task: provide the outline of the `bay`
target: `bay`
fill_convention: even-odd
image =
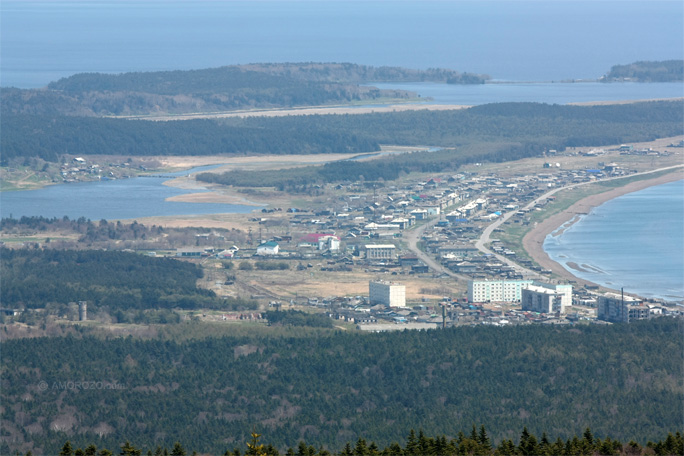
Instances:
[[[544,248],[550,257],[576,276],[613,289],[621,289],[645,297],[680,302],[684,300],[684,179],[621,196],[596,207],[560,234],[552,233],[545,239]],[[584,270],[579,271],[570,267],[572,262]]]
[[[401,89],[415,92],[422,98],[430,99],[426,103],[470,106],[491,103],[514,102],[532,102],[554,104],[632,100],[645,100],[679,98],[684,97],[684,86],[681,82],[659,83],[636,83],[632,82],[618,83],[580,82],[497,83],[474,85],[460,85],[418,82],[397,84],[384,83],[372,85],[382,89]]]
[[[0,213],[2,217],[42,216],[50,218],[67,216],[71,219],[77,219],[81,217],[92,220],[109,220],[132,219],[155,216],[180,216],[225,213],[248,213],[258,208],[253,205],[243,205],[208,203],[190,203],[166,201],[169,197],[190,193],[186,190],[164,185],[169,178],[186,175],[211,169],[216,166],[207,166],[176,173],[166,173],[162,176],[150,177],[139,177],[106,181],[86,182],[54,185],[35,190],[7,192],[0,192]]]

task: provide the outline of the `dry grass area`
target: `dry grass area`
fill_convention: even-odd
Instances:
[[[681,164],[683,161],[684,149],[668,147],[668,145],[684,140],[684,136],[660,139],[649,142],[635,143],[630,143],[636,149],[646,149],[650,148],[662,152],[666,151],[674,153],[668,157],[627,155],[622,155],[616,150],[620,144],[598,147],[584,147],[570,148],[559,156],[537,157],[502,163],[483,163],[480,167],[473,164],[462,167],[463,171],[476,172],[480,174],[489,173],[496,173],[503,177],[539,174],[554,174],[564,169],[574,169],[597,168],[599,162],[609,163],[614,162],[621,166],[643,171]],[[604,151],[604,155],[594,156],[583,156],[578,154],[594,149]],[[560,163],[560,168],[553,167],[546,169],[542,166],[548,162],[553,164]],[[567,153],[577,153],[573,156],[568,156]]]
[[[293,299],[299,296],[316,297],[343,296],[368,296],[368,282],[372,280],[383,280],[395,282],[406,286],[406,301],[418,302],[423,298],[438,300],[446,294],[453,295],[465,291],[464,286],[458,286],[454,279],[434,278],[428,276],[396,275],[381,273],[365,272],[361,270],[350,272],[340,272],[320,271],[317,266],[303,271],[290,270],[286,271],[235,271],[239,282],[246,282],[251,286],[268,292],[283,299]],[[447,289],[451,293],[444,293]]]
[[[219,164],[226,165],[211,172],[222,172],[235,169],[253,170],[266,169],[282,169],[313,164],[320,164],[347,159],[367,153],[351,153],[349,154],[317,154],[283,155],[237,156],[222,155],[210,156],[158,156],[149,158],[160,163],[162,168],[175,169],[187,169],[195,167]],[[402,153],[429,149],[427,147],[381,145],[381,153]],[[375,152],[367,152],[371,155]]]
[[[248,221],[249,214],[202,214],[204,215],[174,216],[167,216],[136,218],[137,222],[148,226],[154,225],[171,228],[198,227],[232,229],[247,231],[250,229],[258,231],[258,223]]]

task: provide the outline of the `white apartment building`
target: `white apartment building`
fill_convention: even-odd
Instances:
[[[564,293],[543,286],[531,285],[527,285],[522,288],[521,293],[521,298],[522,310],[547,314],[565,313],[565,307],[563,303]]]
[[[405,286],[400,284],[382,281],[371,281],[369,284],[369,301],[371,305],[382,304],[389,307],[406,307],[406,297]]]
[[[560,305],[564,309],[572,305],[573,302],[572,297],[572,285],[568,284],[549,284],[535,281],[532,286],[534,287],[541,288],[557,293],[560,297],[561,301]],[[537,290],[540,292],[542,290]]]
[[[470,302],[482,303],[487,302],[520,302],[522,298],[521,289],[526,285],[530,285],[534,282],[531,280],[500,280],[496,281],[482,280],[471,280],[468,284],[468,298]]]

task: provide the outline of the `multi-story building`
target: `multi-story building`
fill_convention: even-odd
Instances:
[[[560,296],[561,300],[560,304],[564,310],[567,307],[572,306],[573,301],[572,298],[572,285],[568,284],[549,284],[535,281],[532,286],[536,287],[540,287],[547,290],[554,292]]]
[[[400,284],[382,281],[371,281],[369,284],[369,300],[371,305],[382,304],[391,307],[406,307],[405,290],[405,286]]]
[[[523,286],[532,284],[533,280],[500,280],[496,281],[480,280],[471,280],[468,284],[468,298],[470,302],[520,302],[522,298],[522,290]]]
[[[392,244],[387,244],[385,245],[365,245],[366,254],[366,258],[370,260],[393,260],[395,257],[396,247]]]
[[[630,296],[624,296],[613,293],[608,293],[599,297],[598,304],[597,319],[612,322],[629,322],[633,320],[646,319],[650,316],[649,308],[639,300]]]
[[[521,293],[521,302],[523,311],[528,311],[548,314],[565,313],[565,306],[563,301],[566,295],[563,292],[554,290],[543,286],[533,285],[527,285],[522,288]]]

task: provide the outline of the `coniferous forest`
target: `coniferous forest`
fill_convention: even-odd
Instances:
[[[130,311],[212,308],[231,309],[254,308],[256,303],[236,298],[218,298],[213,291],[196,287],[196,282],[204,273],[198,265],[169,258],[153,258],[133,253],[101,250],[14,249],[0,248],[0,266],[3,276],[0,298],[4,306],[11,308],[42,309],[67,306],[70,302],[87,301],[96,309],[103,310],[112,315],[121,323],[130,320]]]
[[[378,151],[380,144],[453,148],[475,145],[485,157],[494,148],[502,159],[512,159],[540,154],[545,149],[563,150],[568,147],[595,146],[645,141],[681,134],[681,126],[684,119],[681,101],[659,101],[607,106],[567,106],[532,103],[503,103],[477,106],[466,110],[405,112],[345,115],[289,116],[277,118],[258,118],[211,120],[205,119],[162,122],[152,122],[105,118],[17,114],[7,113],[5,107],[1,118],[3,134],[0,138],[3,165],[13,160],[37,157],[49,161],[58,161],[62,155],[117,155],[122,156],[187,155],[233,155],[339,153],[358,153]]]
[[[4,441],[13,443],[10,449],[33,450],[37,454],[56,454],[68,439],[74,448],[118,448],[124,439],[148,450],[160,445],[171,448],[176,440],[195,451],[216,454],[244,446],[254,428],[268,437],[266,441],[281,452],[301,440],[312,446],[338,451],[362,437],[382,448],[403,441],[409,429],[422,429],[432,435],[455,439],[474,424],[484,425],[491,442],[519,441],[523,427],[539,441],[543,434],[565,442],[589,428],[596,438],[640,443],[660,441],[681,430],[683,409],[682,323],[679,319],[662,318],[625,325],[554,327],[541,326],[475,327],[362,335],[343,331],[298,329],[299,336],[205,337],[182,341],[161,337],[149,340],[94,337],[83,330],[66,337],[17,339],[4,342],[2,368]],[[182,327],[192,331],[192,322]]]
[[[647,442],[645,447],[631,439],[627,444],[609,437],[603,439],[595,437],[589,427],[580,436],[574,436],[563,441],[560,437],[555,440],[544,432],[540,438],[529,432],[526,427],[522,430],[519,440],[503,439],[498,445],[491,440],[484,424],[477,428],[474,424],[469,434],[459,430],[457,438],[447,439],[445,435],[434,437],[427,435],[421,430],[417,432],[411,428],[404,446],[396,442],[381,449],[376,443],[360,437],[355,443],[347,442],[340,451],[331,451],[323,447],[317,448],[301,440],[295,448],[289,447],[285,452],[286,456],[437,456],[477,455],[512,456],[566,456],[623,455],[638,456],[647,454],[662,455],[684,455],[684,439],[679,431],[669,434],[662,440]],[[252,431],[250,440],[244,444],[244,452],[238,447],[226,451],[223,456],[278,456],[283,454],[271,444],[264,444],[262,435]],[[70,441],[67,441],[60,451],[59,456],[110,456],[114,454],[108,449],[99,449],[92,443],[84,449],[74,449]],[[171,449],[159,445],[147,451],[147,455],[162,456],[183,456],[189,453],[180,442],[176,442]],[[141,455],[143,450],[127,441],[121,445],[121,455],[130,456]]]

